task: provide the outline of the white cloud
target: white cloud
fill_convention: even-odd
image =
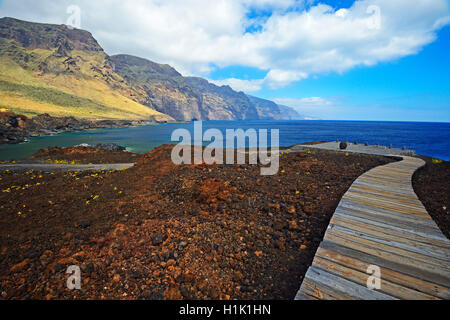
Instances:
[[[159,62],[172,64],[182,73],[207,76],[212,64],[222,67],[233,65],[240,65],[270,70],[265,78],[253,80],[229,79],[220,81],[251,91],[263,86],[276,89],[312,75],[333,72],[341,73],[358,66],[369,66],[417,53],[424,46],[435,40],[437,30],[450,23],[448,0],[364,0],[356,1],[350,8],[337,11],[329,6],[317,3],[303,10],[304,1],[286,0],[138,0],[133,1],[111,0],[65,0],[61,1],[45,0],[4,0],[0,8],[0,15],[47,23],[65,23],[67,19],[66,8],[73,3],[79,5],[82,11],[82,28],[90,30],[109,54],[126,53],[137,55]],[[251,10],[256,11],[265,9],[273,10],[272,16],[261,19],[248,20],[247,14]],[[259,32],[248,33],[245,28],[256,22],[261,28]],[[368,10],[372,5],[379,9],[379,19],[373,10]]]
[[[325,98],[319,97],[307,97],[305,98],[273,98],[272,100],[279,104],[284,105],[288,105],[294,108],[316,108],[333,105],[332,101]]]
[[[310,97],[306,97],[304,98],[276,98],[270,99],[278,104],[288,106],[294,109],[301,114],[305,114],[312,117],[316,118],[325,119],[329,119],[331,114],[334,116],[342,107],[336,98]]]
[[[211,80],[209,81],[219,86],[227,85],[237,91],[241,91],[249,93],[250,92],[255,92],[261,90],[264,80],[245,80],[234,78],[227,78],[229,79],[219,80]]]
[[[270,88],[275,89],[279,88],[284,87],[292,82],[307,78],[308,75],[304,72],[275,69],[271,69],[268,73],[264,80],[264,81]]]
[[[230,78],[221,80],[209,80],[217,85],[228,85],[232,88],[237,91],[249,92],[253,92],[260,91],[264,85],[265,85],[272,89],[276,89],[284,87],[292,82],[307,78],[307,73],[274,69],[268,72],[265,78],[262,79],[248,80],[234,78]]]

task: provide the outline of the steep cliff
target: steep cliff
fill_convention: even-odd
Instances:
[[[289,119],[294,111],[285,112],[274,102],[246,95],[242,92],[236,92],[228,86],[217,86],[204,79],[196,77],[184,77],[172,67],[129,55],[108,56],[99,44],[88,31],[72,29],[64,25],[56,25],[33,23],[10,18],[1,18],[0,23],[0,106],[17,113],[32,116],[42,113],[47,113],[53,116],[72,116],[82,118],[107,119],[122,119],[167,121],[176,120],[226,120]]]

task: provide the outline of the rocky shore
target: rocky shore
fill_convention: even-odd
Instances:
[[[153,119],[147,120],[138,120],[134,121],[126,120],[99,120],[77,119],[73,117],[53,117],[47,114],[43,114],[30,118],[10,112],[0,112],[0,144],[15,144],[24,142],[28,137],[37,136],[53,135],[64,132],[82,131],[83,130],[99,128],[115,128],[142,125],[148,125],[161,123]]]

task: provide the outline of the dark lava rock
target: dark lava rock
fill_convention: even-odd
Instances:
[[[278,231],[279,231],[288,227],[288,223],[287,222],[283,220],[278,219],[273,222],[273,228]]]
[[[162,244],[164,240],[164,236],[162,235],[156,235],[151,238],[152,244],[155,246]]]
[[[85,221],[81,221],[79,225],[80,228],[85,229],[89,226]]]
[[[54,266],[54,270],[57,272],[58,272],[62,271],[64,269],[64,265],[58,263]]]
[[[181,241],[178,247],[179,252],[180,251],[183,251],[184,249],[188,244],[186,241]]]
[[[190,295],[190,290],[189,286],[185,285],[181,285],[180,288],[180,293],[184,296],[182,297],[188,298]]]
[[[88,273],[92,273],[94,270],[94,264],[92,263],[88,263],[86,266],[85,272],[86,271]]]
[[[125,151],[126,149],[126,148],[121,146],[114,143],[99,143],[101,144],[97,144],[93,147],[100,149],[111,151]]]
[[[241,286],[240,289],[242,292],[253,292],[253,288],[249,286]]]
[[[339,146],[340,149],[343,150],[347,149],[348,146],[346,142],[341,142]]]

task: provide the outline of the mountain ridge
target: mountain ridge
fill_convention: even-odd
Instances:
[[[11,18],[0,18],[0,106],[17,113],[21,113],[31,116],[41,113],[48,113],[55,116],[74,116],[82,118],[131,119],[137,120],[150,119],[160,121],[189,120],[228,120],[289,119],[297,113],[291,108],[282,108],[272,101],[254,97],[235,91],[229,86],[217,86],[202,78],[196,77],[185,77],[169,65],[156,63],[147,59],[125,54],[108,56],[90,32],[61,25],[34,23]]]

